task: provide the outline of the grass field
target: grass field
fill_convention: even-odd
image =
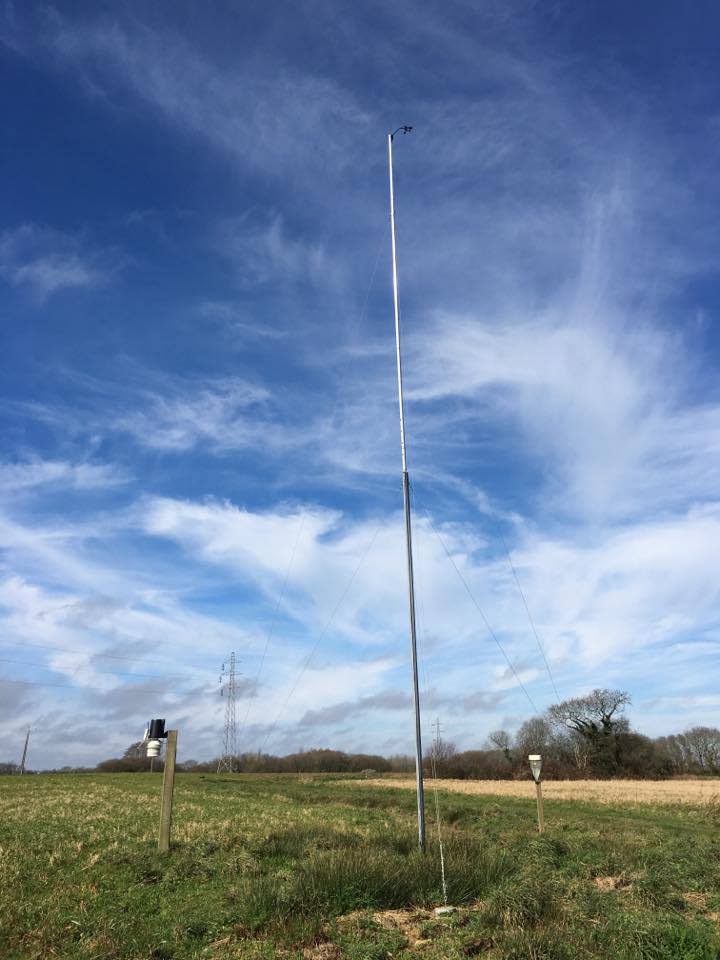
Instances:
[[[569,960],[611,957],[615,960],[709,960],[720,956],[720,818],[717,805],[612,805],[549,799],[546,805],[547,833],[536,835],[534,799],[440,792],[450,902],[460,908],[450,917],[435,917],[432,908],[443,903],[436,840],[423,857],[415,851],[414,796],[411,791],[326,779],[183,775],[177,778],[172,852],[164,859],[154,852],[161,776],[129,775],[0,777],[0,957],[124,960],[281,957],[308,960],[396,960],[480,957],[495,960]],[[431,816],[428,835],[436,837]]]
[[[698,806],[709,804],[720,804],[720,778],[688,778],[659,781],[639,780],[581,780],[547,781],[543,782],[543,793],[546,799],[589,801],[605,804],[686,804]],[[497,780],[475,781],[450,779],[438,781],[438,787],[445,791],[470,794],[480,794],[507,797],[533,797],[533,785],[529,777],[525,780]],[[370,785],[416,790],[414,777],[389,777],[384,779],[367,781]]]

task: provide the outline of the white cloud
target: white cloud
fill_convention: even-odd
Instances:
[[[326,287],[336,284],[340,278],[338,265],[331,259],[325,246],[316,239],[291,234],[281,214],[274,212],[265,214],[260,218],[249,213],[232,220],[225,221],[219,226],[216,247],[221,256],[230,262],[241,285],[254,288],[259,284],[272,283],[285,285],[297,282],[303,282]]]
[[[666,520],[648,520],[586,534],[585,540],[553,540],[541,535],[531,535],[514,553],[514,561],[524,581],[532,606],[542,625],[551,653],[584,664],[592,670],[644,650],[643,658],[663,649],[673,640],[682,646],[686,639],[720,628],[718,609],[720,590],[712,573],[720,559],[720,507],[715,503]],[[563,652],[564,643],[571,645]]]
[[[181,544],[190,556],[240,572],[269,596],[275,598],[286,574],[288,589],[285,599],[286,610],[315,632],[325,624],[351,580],[354,585],[333,618],[333,631],[347,631],[354,639],[373,644],[387,639],[389,630],[404,618],[404,596],[402,584],[402,530],[397,517],[362,523],[346,523],[338,512],[309,507],[258,513],[215,501],[200,503],[165,498],[148,500],[144,518],[145,530],[150,534],[171,539]],[[394,559],[397,563],[395,577],[387,570]],[[294,559],[291,571],[286,568],[294,548]]]
[[[666,521],[643,521],[620,528],[595,528],[583,542],[540,535],[520,526],[513,560],[561,688],[569,695],[592,676],[610,676],[629,655],[660,655],[667,645],[717,627],[720,592],[712,573],[720,561],[720,514],[709,506]],[[371,522],[348,522],[324,511],[305,512],[306,527],[299,541],[285,602],[286,609],[316,635],[349,580],[354,582],[333,623],[331,637],[343,633],[355,644],[386,647],[406,632],[402,526],[398,516],[382,521],[378,533]],[[197,560],[235,569],[272,596],[277,596],[302,512],[259,514],[212,502],[201,504],[165,500],[149,502],[146,520],[148,532],[176,540]],[[468,683],[468,668],[481,671],[490,690],[518,687],[446,557],[443,548],[423,517],[417,518],[415,530],[418,582],[431,683],[462,690]],[[472,526],[441,527],[441,537],[540,708],[555,696],[543,674],[543,661],[526,618],[506,557],[497,557]]]
[[[468,423],[491,423],[507,447],[498,452],[504,457],[511,445],[518,449],[520,459],[533,465],[541,492],[552,494],[555,509],[588,518],[635,515],[684,506],[695,499],[712,496],[720,480],[720,404],[693,405],[687,398],[691,364],[681,340],[649,326],[636,326],[631,332],[616,320],[590,321],[583,317],[542,316],[532,320],[485,322],[466,316],[440,316],[429,331],[413,338],[411,399],[429,404],[460,397],[473,401],[461,413]]]
[[[359,49],[370,37],[378,64],[389,64],[393,89],[410,114],[398,120],[421,121],[396,154],[411,468],[420,485],[427,478],[439,516],[461,516],[455,525],[436,521],[456,563],[540,707],[554,697],[499,542],[501,525],[563,695],[606,682],[647,691],[653,684],[682,685],[686,700],[669,703],[658,733],[713,705],[699,687],[716,684],[720,402],[698,333],[693,342],[677,319],[681,308],[711,331],[712,309],[695,290],[682,300],[685,280],[712,266],[717,229],[691,150],[675,152],[618,67],[573,77],[554,47],[538,58],[534,34],[512,14],[483,11],[481,42],[432,11],[420,19],[402,2],[389,15],[398,29],[365,33],[364,20],[350,17],[323,24],[328,36]],[[199,309],[245,339],[253,338],[253,361],[284,331],[280,363],[247,378],[129,376],[126,383],[91,385],[85,406],[77,382],[74,397],[43,414],[63,436],[130,436],[138,448],[172,454],[162,461],[167,497],[142,497],[129,512],[27,521],[0,517],[6,569],[39,594],[5,593],[18,636],[63,637],[63,644],[177,641],[179,660],[201,645],[212,657],[231,642],[244,645],[251,665],[288,572],[262,700],[252,706],[254,737],[292,693],[290,714],[279,725],[277,744],[292,744],[291,718],[298,710],[330,709],[338,717],[408,679],[402,522],[384,478],[395,475],[399,462],[391,328],[374,321],[377,291],[367,288],[377,236],[385,219],[384,121],[389,74],[378,74],[373,88],[347,72],[313,76],[293,56],[266,58],[279,33],[226,59],[208,37],[179,37],[177,24],[152,29],[121,14],[112,20],[45,16],[27,50],[74,66],[93,96],[101,90],[104,110],[122,106],[125,118],[128,92],[244,179],[217,224],[200,224],[200,234],[260,298],[223,291]],[[427,686],[456,697],[468,713],[455,717],[459,739],[474,745],[502,695],[507,715],[520,719],[528,713],[509,671],[421,511],[416,516],[414,540]],[[28,226],[3,237],[4,278],[41,300],[64,288],[92,286],[108,271],[82,238]],[[198,464],[180,455],[253,451],[258,473],[245,486],[249,506],[185,499],[187,470]],[[101,488],[103,467],[57,460],[0,467],[9,494],[61,485],[78,489]],[[272,503],[271,486],[310,491],[317,505]],[[300,288],[330,289],[330,308],[304,312]],[[206,704],[183,703],[194,735],[215,716]],[[443,81],[414,58],[417,48],[437,57]],[[129,710],[142,695],[118,688],[114,709]],[[293,684],[309,648],[321,641],[294,693]],[[391,740],[369,722],[366,747]],[[357,515],[322,505],[324,490]],[[125,222],[152,222],[154,212],[130,213]],[[639,727],[652,708],[637,701]]]
[[[118,431],[129,433],[142,446],[168,452],[177,452],[191,449],[203,442],[219,450],[240,448],[260,443],[262,435],[266,434],[266,417],[265,408],[270,395],[264,388],[237,378],[225,378],[197,385],[184,381],[168,382],[163,389],[146,388],[139,391],[138,402],[128,409],[116,412],[107,425]]]
[[[113,382],[79,374],[68,374],[67,379],[80,389],[73,404],[21,402],[16,407],[23,413],[52,426],[63,439],[69,436],[96,439],[111,434],[128,434],[141,447],[168,453],[182,453],[203,445],[219,452],[253,446],[273,447],[292,442],[292,433],[279,426],[273,431],[275,413],[270,392],[261,385],[236,376],[220,377],[201,380],[147,373],[132,368],[124,382]]]
[[[391,384],[375,385],[372,371],[355,370],[341,400],[329,405],[326,399],[336,389],[332,382],[309,381],[305,390],[299,383],[292,390],[237,376],[202,378],[173,377],[130,368],[124,382],[112,382],[78,374],[66,375],[77,391],[73,404],[22,402],[12,407],[27,416],[51,425],[60,437],[86,438],[94,442],[111,434],[128,434],[138,446],[170,454],[188,453],[199,447],[218,455],[252,449],[264,458],[282,458],[283,470],[277,478],[278,485],[288,486],[314,478],[327,484],[340,473],[355,484],[396,471],[398,460],[396,405]],[[343,379],[343,370],[331,375]],[[334,361],[328,350],[328,367]],[[392,374],[390,359],[386,367]]]
[[[56,490],[74,489],[85,490],[114,488],[127,482],[127,475],[114,465],[32,458],[24,461],[0,463],[0,495],[34,490],[38,488],[50,487]]]
[[[113,72],[139,97],[190,133],[204,137],[215,146],[267,173],[298,172],[297,151],[289,148],[299,143],[323,143],[322,157],[313,151],[304,151],[302,164],[311,170],[326,169],[330,161],[337,170],[347,165],[349,154],[345,143],[352,141],[353,131],[366,128],[369,119],[350,93],[326,76],[314,75],[269,61],[259,49],[254,56],[249,50],[242,59],[225,70],[203,56],[174,32],[156,32],[133,23],[124,28],[118,20],[90,24],[71,23],[56,15],[46,37],[54,50],[81,68],[84,74],[103,86],[100,76]]]
[[[1,529],[8,570],[27,569],[0,582],[0,617],[4,639],[56,647],[36,655],[80,691],[107,690],[126,720],[147,710],[148,696],[128,678],[108,674],[98,651],[156,660],[172,650],[167,666],[128,666],[129,671],[185,674],[205,687],[193,697],[179,693],[166,709],[185,716],[193,753],[216,752],[212,667],[233,647],[241,653],[248,682],[254,678],[276,602],[280,602],[279,620],[270,644],[259,696],[252,703],[245,738],[255,749],[277,718],[268,748],[297,747],[303,730],[293,728],[299,715],[327,707],[330,728],[352,703],[407,684],[407,624],[402,519],[397,515],[359,522],[323,508],[302,506],[266,512],[243,510],[229,504],[158,498],[141,501],[120,528],[103,530],[103,540],[112,547],[138,522],[149,539],[143,549],[147,571],[139,576],[133,556],[114,551],[112,568],[90,549],[91,527],[46,530],[5,523]],[[636,688],[652,658],[654,681],[671,684],[680,670],[690,698],[699,695],[698,676],[687,672],[684,643],[692,641],[694,662],[715,663],[719,591],[712,574],[719,564],[720,512],[709,506],[676,518],[588,530],[583,541],[544,534],[517,522],[512,557],[563,696],[603,682]],[[450,696],[463,698],[464,710],[443,709],[452,719],[452,738],[469,745],[478,742],[478,724],[494,725],[494,698],[503,696],[503,710],[521,719],[531,711],[425,517],[416,516],[415,535],[423,689],[439,708]],[[540,710],[554,698],[507,563],[471,524],[439,525],[440,535]],[[231,584],[244,593],[249,587],[265,598],[241,626],[234,617],[195,613],[190,586]],[[365,748],[379,750],[388,733],[374,712],[365,726]],[[153,540],[177,542],[183,554],[156,563]],[[656,728],[659,733],[682,725],[685,712],[679,704]],[[405,749],[410,729],[403,726],[392,749]],[[638,703],[633,714],[641,729],[648,708]],[[323,742],[323,723],[316,723],[313,736]],[[335,729],[340,745],[352,734]],[[207,669],[191,667],[199,658]]]
[[[272,340],[281,339],[286,336],[286,331],[277,327],[254,320],[249,314],[247,308],[240,303],[229,301],[208,300],[200,304],[199,309],[200,314],[204,317],[218,322],[232,338],[241,341],[266,338]]]
[[[49,588],[36,581],[47,574],[45,561],[34,572],[36,582],[16,575],[0,578],[0,652],[4,691],[15,699],[0,702],[0,752],[12,750],[14,732],[30,724],[44,732],[33,748],[33,765],[56,766],[66,763],[91,763],[124,748],[140,736],[147,716],[156,711],[184,722],[184,749],[209,756],[219,750],[222,704],[217,692],[217,669],[230,648],[252,650],[253,637],[236,624],[193,611],[171,592],[152,594],[126,570],[124,578],[115,577],[116,595],[94,593],[89,584],[74,590],[68,586]],[[102,738],[88,740],[81,731],[93,725],[103,730]],[[110,578],[95,564],[96,584],[106,586]],[[63,552],[73,568],[72,557],[78,545],[66,542]],[[14,710],[5,711],[17,700]]]
[[[225,655],[224,628],[219,622],[186,611],[169,597],[150,599],[136,585],[134,593],[128,580],[125,592],[116,597],[77,591],[47,589],[18,576],[11,576],[0,582],[0,601],[5,643],[30,641],[25,653],[36,653],[33,643],[59,648],[56,653],[36,654],[51,658],[51,665],[79,686],[101,683],[109,688],[117,687],[123,680],[113,679],[109,670],[115,669],[119,675],[133,668],[121,662],[124,651],[135,665],[147,657],[154,663],[152,674],[170,674],[185,670],[182,660],[195,660],[198,634],[203,636],[206,644],[218,658]],[[206,681],[215,674],[215,664],[209,663],[203,668],[192,667],[197,679]],[[242,630],[232,629],[226,640],[245,644],[248,638]],[[119,655],[117,662],[93,659],[105,652]],[[163,658],[169,658],[164,669],[156,663]],[[141,665],[134,668],[147,674],[148,668]],[[94,671],[101,666],[102,672]]]
[[[29,223],[0,234],[0,274],[13,286],[27,289],[38,303],[43,303],[53,294],[64,289],[95,287],[107,281],[112,271],[97,252],[91,252],[80,237],[44,226]]]

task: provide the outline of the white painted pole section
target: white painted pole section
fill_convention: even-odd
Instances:
[[[399,295],[396,248],[396,234],[393,165],[393,155],[392,151],[393,139],[393,134],[388,134],[388,141],[390,212],[392,260],[392,269],[395,335],[396,343],[396,357],[398,392],[402,467],[403,473],[407,472],[403,386],[399,305]]]
[[[391,237],[393,291],[397,372],[402,469],[403,494],[406,540],[411,650],[413,697],[415,728],[417,812],[418,822],[418,840],[421,851],[425,849],[425,821],[421,731],[417,655],[416,620],[415,606],[411,516],[409,478],[407,468],[402,367],[398,282],[396,248],[396,237],[392,147],[393,143],[393,134],[388,134],[388,147]]]

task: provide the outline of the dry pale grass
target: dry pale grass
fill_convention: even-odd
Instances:
[[[543,781],[543,795],[545,799],[585,801],[610,804],[677,804],[702,805],[720,803],[720,778],[691,778],[661,781],[631,780],[600,781],[596,780]],[[532,799],[536,795],[532,781],[471,781],[447,779],[436,781],[439,789],[457,793],[515,797]],[[389,778],[358,781],[346,781],[361,786],[369,785],[402,789],[415,789],[415,778]]]

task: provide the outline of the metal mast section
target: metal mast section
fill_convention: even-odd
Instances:
[[[402,462],[402,478],[407,558],[408,589],[414,714],[415,724],[415,750],[418,830],[418,842],[421,850],[425,849],[425,822],[423,768],[417,656],[416,621],[413,564],[411,514],[409,477],[407,467],[400,324],[397,260],[393,163],[393,138],[400,130],[405,135],[412,131],[412,127],[404,125],[388,135],[389,188],[394,312],[401,452]]]
[[[236,658],[233,651],[230,656],[228,671],[223,663],[220,679],[221,683],[221,696],[226,698],[224,726],[223,753],[218,765],[217,772],[227,771],[233,772],[237,764],[237,745],[236,702],[237,691],[236,678]]]
[[[29,740],[31,731],[29,728],[26,735],[22,757],[19,769],[19,774],[23,775],[25,771],[26,762]]]

